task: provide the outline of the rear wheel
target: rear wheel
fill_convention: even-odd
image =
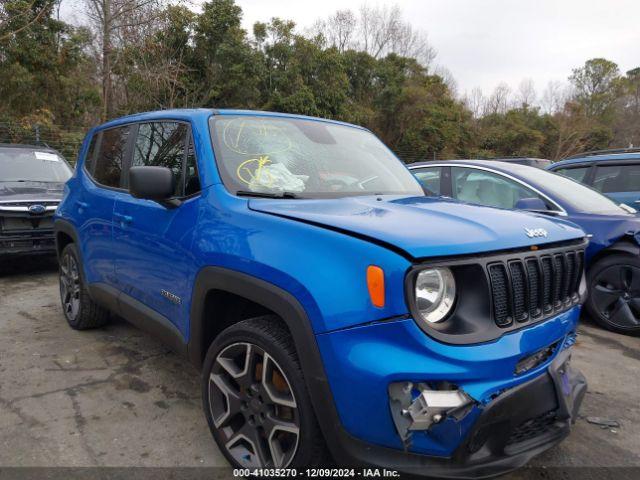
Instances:
[[[276,316],[266,316],[240,322],[228,328],[218,336],[209,349],[203,369],[203,403],[206,417],[215,440],[225,456],[233,466],[248,468],[277,468],[311,466],[319,466],[326,458],[326,448],[309,397],[291,338]]]
[[[92,301],[84,285],[78,254],[75,244],[71,243],[64,248],[60,256],[59,273],[59,284],[61,303],[66,320],[71,327],[78,330],[82,330],[101,327],[109,321],[109,312]]]
[[[607,329],[624,334],[640,334],[640,259],[634,256],[614,254],[603,258],[595,263],[590,269],[588,274],[589,284],[589,297],[587,304],[589,312],[596,322]]]

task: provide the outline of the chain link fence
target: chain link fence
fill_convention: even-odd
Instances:
[[[57,125],[25,124],[13,122],[0,122],[0,143],[27,144],[38,146],[44,146],[55,149],[67,159],[71,164],[75,164],[78,152],[88,128],[79,126],[75,127]]]

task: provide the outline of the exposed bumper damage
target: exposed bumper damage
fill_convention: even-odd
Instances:
[[[570,367],[570,354],[579,313],[577,307],[546,322],[505,336],[493,343],[463,347],[438,344],[422,334],[412,320],[384,323],[318,336],[320,345],[331,365],[334,354],[349,359],[354,368],[327,369],[336,405],[348,414],[339,416],[345,435],[337,449],[341,464],[382,466],[408,473],[448,478],[474,478],[498,475],[522,466],[535,456],[557,444],[568,435],[586,391],[584,376]]]
[[[502,393],[484,406],[474,400],[461,390],[445,384],[445,390],[433,390],[425,385],[412,386],[407,383],[395,383],[389,386],[390,406],[398,433],[409,447],[414,435],[421,434],[439,435],[438,427],[446,422],[457,424],[475,412],[477,419],[471,431],[452,457],[451,467],[471,468],[475,466],[489,475],[501,473],[505,467],[513,469],[530,458],[526,453],[551,447],[567,435],[581,405],[587,386],[584,376],[570,366],[570,353],[565,350],[554,360],[545,373],[530,381]],[[415,397],[411,396],[417,389],[420,393]]]

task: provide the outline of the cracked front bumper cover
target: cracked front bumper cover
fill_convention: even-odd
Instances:
[[[479,478],[499,475],[523,466],[532,458],[562,441],[569,433],[587,389],[586,379],[570,366],[570,351],[566,350],[559,354],[544,373],[525,383],[505,391],[489,403],[481,407],[481,413],[466,439],[449,458],[433,457],[376,446],[349,437],[344,439],[344,459],[347,464],[370,465],[395,469],[406,473],[447,478]]]

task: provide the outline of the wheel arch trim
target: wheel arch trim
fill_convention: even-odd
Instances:
[[[333,451],[332,446],[338,447],[344,434],[325,371],[317,341],[305,309],[293,295],[277,286],[251,275],[221,267],[205,267],[197,274],[193,291],[190,316],[190,333],[187,348],[189,359],[196,368],[201,369],[205,352],[202,344],[205,322],[213,319],[204,319],[206,295],[213,290],[219,290],[237,295],[268,308],[282,319],[290,331],[302,369],[306,386],[309,392],[313,407],[329,448]]]

